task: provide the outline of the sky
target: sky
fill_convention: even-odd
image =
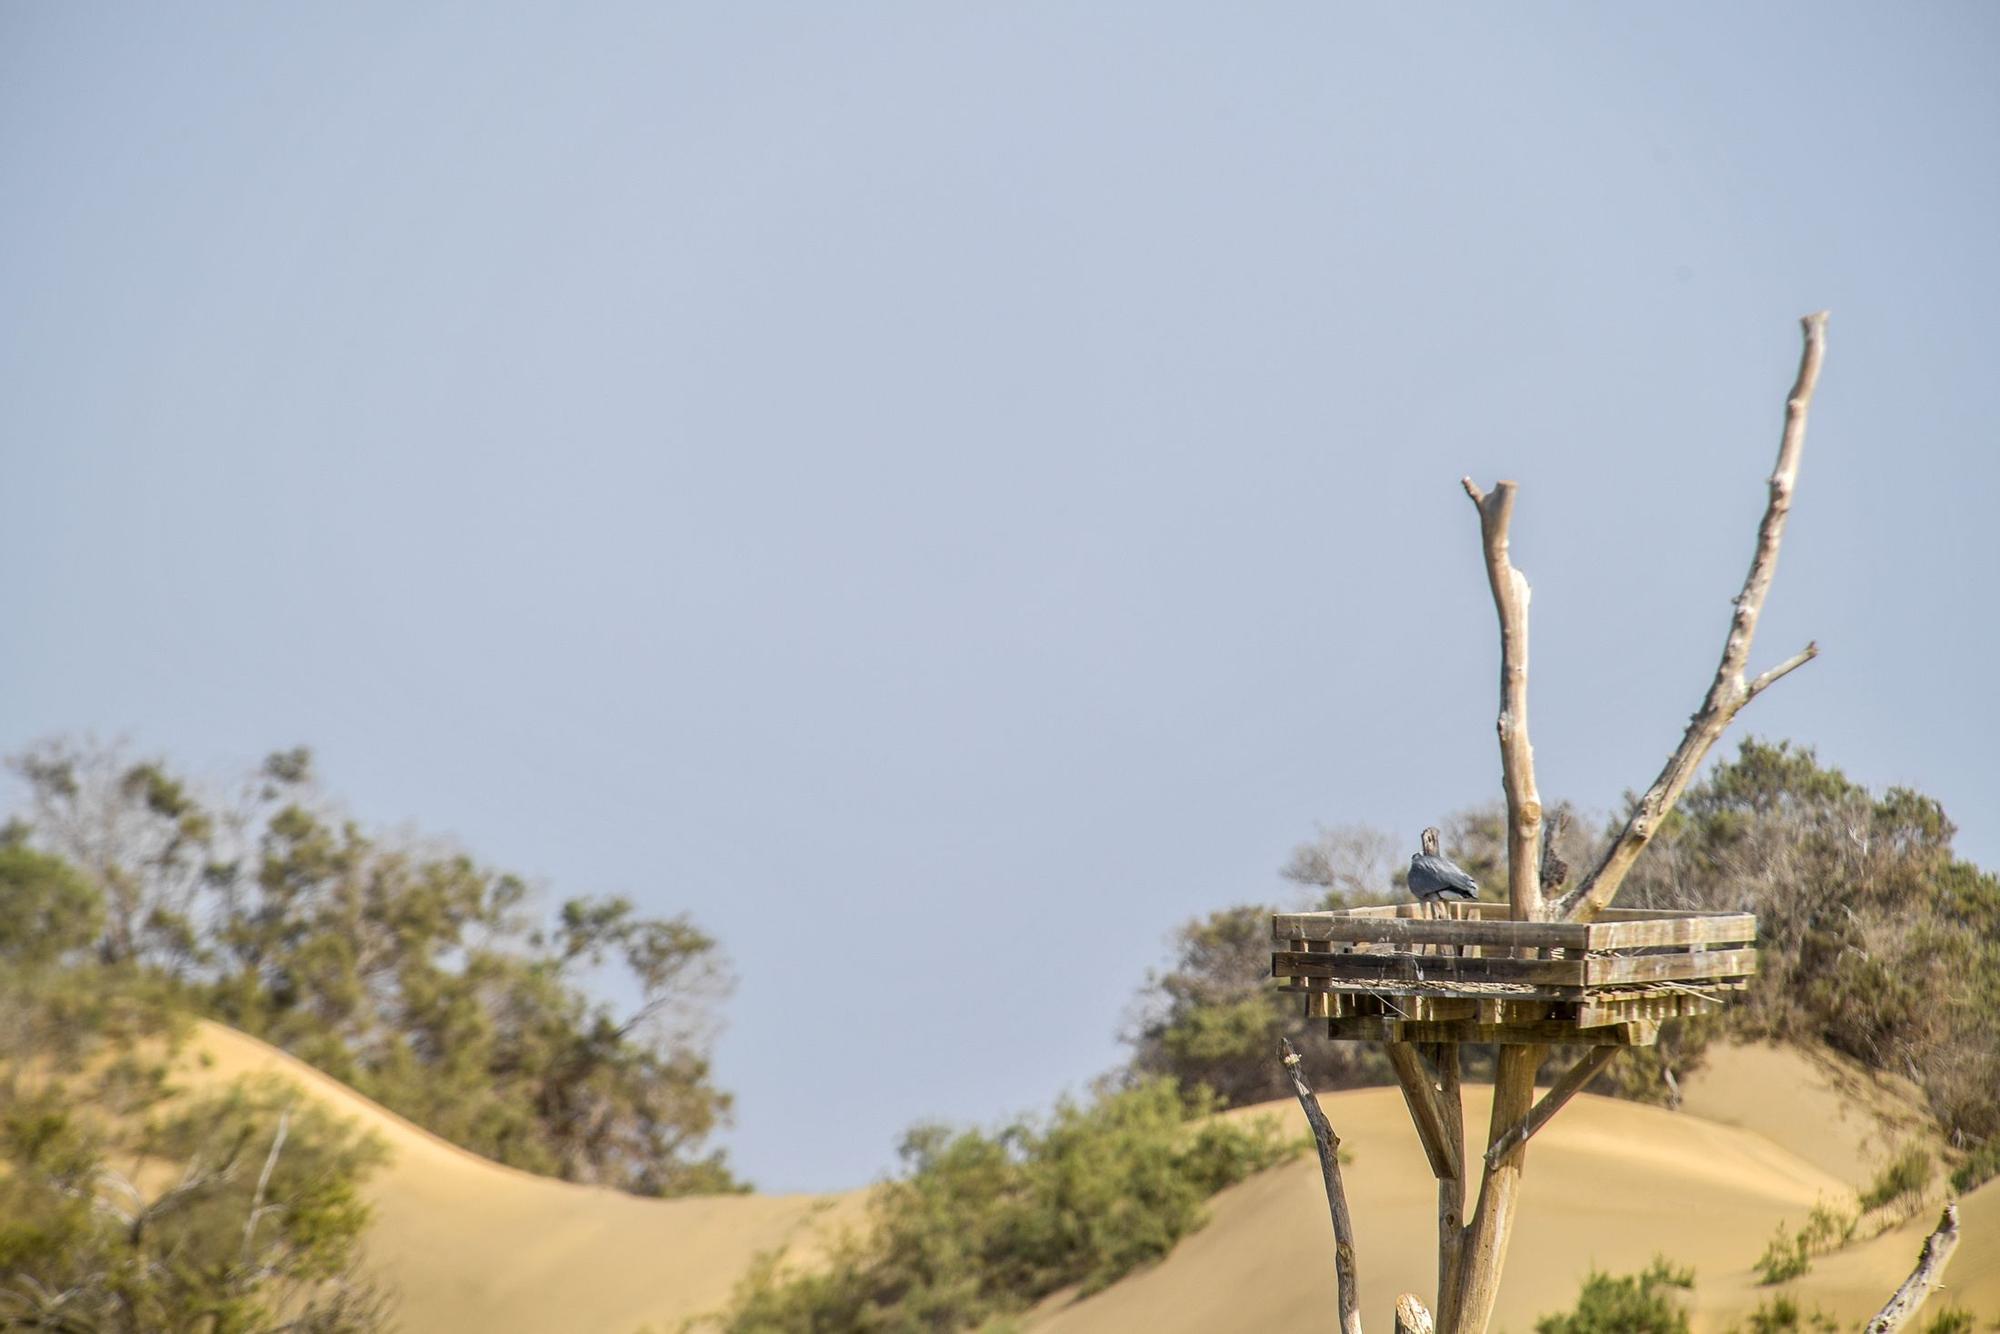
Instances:
[[[121,737],[220,783],[280,746],[310,744],[326,787],[368,823],[440,834],[560,895],[618,892],[717,934],[738,974],[715,1069],[738,1099],[731,1157],[764,1190],[845,1188],[887,1171],[905,1126],[1028,1112],[1118,1063],[1128,1005],[1182,920],[1288,892],[1276,869],[1318,826],[1365,822],[1403,834],[1498,793],[1495,624],[1462,475],[1519,480],[1513,554],[1533,585],[1532,723],[1542,794],[1605,811],[1652,779],[1707,686],[1749,557],[1806,311],[1831,309],[1830,348],[1753,673],[1817,639],[1824,653],[1745,710],[1735,733],[1800,739],[1865,783],[1917,785],[1946,803],[1967,856],[2000,865],[1993,512],[2000,485],[1991,319],[2000,282],[2000,13],[1985,5],[444,5],[440,4],[0,6],[0,564],[8,578],[0,749],[63,733]]]

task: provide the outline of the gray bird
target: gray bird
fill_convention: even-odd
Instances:
[[[1443,902],[1477,899],[1478,883],[1464,870],[1440,855],[1439,847],[1440,831],[1433,827],[1424,829],[1421,836],[1422,851],[1412,856],[1407,879],[1408,887],[1417,898],[1429,908]]]

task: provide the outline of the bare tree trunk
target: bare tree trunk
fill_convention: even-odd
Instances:
[[[1529,732],[1528,695],[1528,612],[1532,593],[1524,575],[1510,563],[1509,531],[1517,484],[1500,480],[1490,494],[1483,494],[1468,476],[1461,483],[1479,512],[1485,561],[1500,627],[1501,645],[1500,707],[1496,725],[1500,745],[1508,816],[1509,893],[1514,920],[1538,921],[1543,913],[1540,888],[1542,825],[1542,807],[1536,782]]]
[[[1464,1244],[1456,1309],[1441,1315],[1444,1334],[1484,1334],[1490,1321],[1513,1224],[1525,1158],[1525,1144],[1484,1169],[1477,1207]],[[1534,1099],[1534,1077],[1546,1053],[1546,1047],[1510,1044],[1499,1047],[1489,1138],[1497,1138],[1526,1116]]]
[[[1739,710],[1764,689],[1817,654],[1815,644],[1747,683],[1745,671],[1757,622],[1772,579],[1796,480],[1810,406],[1824,357],[1827,312],[1803,317],[1804,345],[1797,377],[1787,399],[1785,424],[1752,565],[1736,600],[1723,654],[1703,704],[1691,720],[1681,742],[1597,866],[1572,892],[1559,901],[1556,916],[1563,920],[1589,920],[1609,906],[1630,869],[1694,775],[1703,758]]]
[[[1465,1182],[1466,1178],[1462,1096],[1460,1082],[1460,1054],[1457,1044],[1438,1044],[1435,1050],[1440,1100],[1444,1111],[1446,1136],[1457,1168],[1455,1174],[1438,1180],[1438,1286],[1434,1297],[1439,1318],[1449,1321],[1456,1308],[1463,1269],[1462,1261],[1466,1232],[1464,1224]]]
[[[1905,1328],[1918,1314],[1942,1276],[1945,1266],[1960,1238],[1956,1203],[1948,1203],[1945,1208],[1938,1227],[1925,1241],[1915,1270],[1866,1328],[1866,1334],[1893,1334]]]
[[[1338,1152],[1340,1141],[1300,1069],[1301,1058],[1288,1039],[1281,1039],[1282,1061],[1310,1125],[1318,1153],[1336,1241],[1337,1300],[1342,1334],[1363,1334],[1359,1312],[1357,1268],[1352,1223],[1339,1168]]]

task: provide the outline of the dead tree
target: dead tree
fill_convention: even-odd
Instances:
[[[1529,731],[1529,583],[1511,561],[1509,542],[1517,488],[1510,480],[1483,491],[1468,477],[1462,483],[1478,513],[1484,561],[1501,631],[1498,738],[1506,806],[1510,903],[1503,918],[1479,904],[1460,905],[1455,921],[1418,921],[1404,907],[1276,916],[1273,970],[1283,989],[1305,992],[1308,1016],[1328,1020],[1330,1037],[1383,1041],[1440,1190],[1436,1334],[1485,1334],[1510,1240],[1529,1138],[1625,1046],[1652,1043],[1661,1020],[1714,1009],[1755,970],[1755,920],[1746,914],[1624,913],[1610,906],[1624,879],[1736,712],[1770,685],[1816,655],[1816,644],[1753,679],[1746,675],[1755,629],[1771,584],[1797,478],[1808,413],[1825,351],[1825,312],[1802,319],[1804,345],[1749,572],[1736,598],[1719,666],[1680,742],[1598,864],[1566,893],[1544,860],[1544,820]],[[1463,1219],[1467,1181],[1457,1042],[1500,1043],[1488,1140],[1472,1217]],[[1356,1334],[1355,1256],[1336,1164],[1325,1179],[1338,1231],[1342,1331]],[[1551,1044],[1587,1043],[1592,1050],[1537,1102],[1534,1083]],[[1327,1164],[1332,1132],[1301,1078],[1298,1088]],[[1425,1328],[1422,1304],[1406,1293],[1397,1306],[1398,1328]]]

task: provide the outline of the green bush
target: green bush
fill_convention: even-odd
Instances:
[[[1687,1313],[1674,1301],[1673,1292],[1693,1288],[1693,1269],[1674,1266],[1657,1255],[1651,1265],[1639,1274],[1615,1277],[1593,1269],[1584,1281],[1574,1311],[1543,1316],[1535,1324],[1536,1334],[1688,1334],[1690,1327]]]
[[[1211,1119],[1213,1095],[1184,1096],[1169,1080],[1152,1080],[1084,1103],[1064,1100],[1046,1121],[1018,1120],[990,1133],[928,1125],[911,1129],[901,1147],[904,1173],[883,1186],[872,1203],[869,1230],[840,1239],[823,1269],[797,1275],[780,1272],[779,1256],[768,1256],[740,1285],[722,1326],[733,1334],[803,1334],[854,1330],[900,1334],[976,1329],[1026,1309],[1044,1295],[1072,1285],[1090,1293],[1163,1256],[1205,1220],[1204,1202],[1212,1193],[1301,1151],[1270,1122]]]
[[[384,1156],[381,1148],[280,1084],[240,1082],[221,1092],[137,1118],[105,1117],[100,1102],[57,1083],[27,1089],[11,1079],[0,1093],[0,1328],[42,1328],[123,1334],[200,1329],[226,1334],[282,1328],[324,1334],[363,1334],[385,1328],[386,1301],[353,1270],[368,1212],[359,1194],[362,1181]],[[163,1185],[149,1192],[125,1176],[137,1164],[153,1165]]]

